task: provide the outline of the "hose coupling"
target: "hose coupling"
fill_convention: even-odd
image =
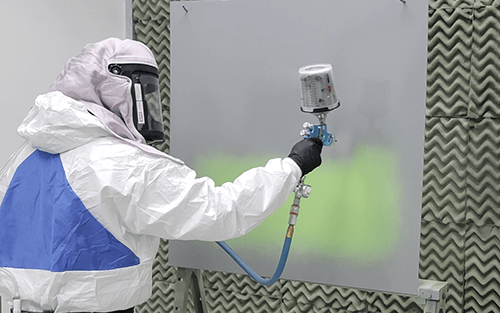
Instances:
[[[290,238],[291,239],[293,237],[294,227],[293,225],[289,225],[288,230],[287,228],[286,238]]]
[[[293,204],[291,207],[289,219],[289,225],[295,225],[296,223],[299,212],[300,206],[296,204]]]

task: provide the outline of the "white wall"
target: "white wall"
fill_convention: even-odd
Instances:
[[[122,38],[127,37],[126,26],[126,13],[128,0],[109,0],[105,1],[95,0],[19,0],[15,1],[2,1],[2,18],[0,24],[3,32],[0,56],[3,62],[3,70],[0,79],[0,88],[2,95],[0,102],[1,113],[0,118],[0,167],[5,164],[8,158],[23,141],[15,131],[34,102],[37,95],[47,92],[51,84],[70,57],[80,52],[85,44],[101,40],[112,36]]]
[[[81,51],[85,44],[98,41],[108,37],[131,38],[131,0],[18,0],[14,1],[2,1],[2,19],[0,19],[0,27],[3,31],[0,55],[2,62],[2,75],[0,75],[0,89],[2,96],[0,102],[0,168],[5,164],[9,156],[24,142],[15,131],[34,102],[37,95],[47,92],[51,84],[61,70],[68,59]],[[8,312],[4,303],[0,312]]]

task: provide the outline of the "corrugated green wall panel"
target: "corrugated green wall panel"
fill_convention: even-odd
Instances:
[[[441,9],[448,8],[469,7],[473,7],[475,0],[429,0],[429,7],[432,8],[443,8]]]
[[[468,137],[467,133],[468,129],[468,123],[466,118],[448,118],[426,117],[424,165],[423,198],[422,203],[422,219],[425,221],[433,221],[437,220],[445,222],[453,222],[457,223],[465,221],[466,179],[467,144]]]
[[[500,119],[489,119],[487,118],[479,121],[471,120],[470,142],[469,144],[470,150],[467,169],[468,175],[468,192],[467,211],[466,215],[467,223],[471,223],[480,226],[492,224],[500,227]]]
[[[469,104],[469,115],[471,118],[484,117],[500,117],[500,35],[500,10],[496,7],[488,6],[477,8],[474,12],[473,29],[474,27],[472,53],[471,90],[471,100]]]
[[[407,297],[393,294],[388,294],[373,292],[367,293],[367,298],[368,308],[367,312],[393,312],[416,313],[420,313],[423,311],[421,306],[417,304],[415,298],[411,297]]]
[[[472,9],[462,8],[458,9],[429,9],[428,37],[427,100],[426,116],[466,116],[470,89],[470,81],[472,34]]]
[[[477,9],[487,6],[498,7],[500,6],[500,0],[475,0],[474,3],[474,7]]]
[[[205,290],[206,294],[209,312],[214,313],[235,313],[239,312],[248,313],[262,313],[273,312],[282,313],[281,298],[257,295],[245,294],[222,289],[209,289],[211,288]]]
[[[133,0],[132,4],[133,16],[133,20],[155,20],[164,18],[169,20],[170,12],[169,0]]]
[[[203,271],[204,275],[204,283],[206,288],[219,289],[242,293],[240,294],[258,295],[270,297],[281,297],[282,280],[280,280],[271,286],[264,286],[256,282],[246,275],[233,274],[211,271]]]
[[[446,312],[450,313],[454,312],[458,313],[463,311],[464,259],[465,241],[465,223],[444,223],[437,221],[427,222],[423,221],[421,225],[420,258],[420,265],[419,276],[428,280],[445,281],[450,284],[447,299]]]
[[[156,257],[153,266],[153,279],[157,281],[162,281],[166,282],[175,283],[177,274],[176,268],[167,265],[168,261],[168,241],[162,240]]]
[[[295,303],[301,307],[309,307],[314,308],[314,312],[322,310],[345,310],[348,312],[361,312],[366,310],[366,292],[363,291],[316,284],[291,281],[284,281],[282,291],[283,299],[288,305]]]
[[[155,281],[153,285],[153,292],[151,298],[146,302],[141,305],[136,307],[135,310],[136,312],[149,313],[172,312],[174,308],[174,302],[175,296],[174,289],[174,285],[170,283],[166,282],[159,281]]]
[[[492,225],[482,226],[477,226],[471,223],[466,231],[465,250],[465,281],[464,312],[500,312],[500,279],[500,228]]]

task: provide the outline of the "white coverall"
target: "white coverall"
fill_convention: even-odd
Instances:
[[[48,93],[38,97],[18,131],[26,142],[0,171],[0,267],[11,271],[19,286],[24,310],[36,311],[52,310],[56,312],[109,311],[125,309],[142,303],[150,297],[152,288],[152,265],[161,238],[187,240],[220,241],[245,235],[285,202],[302,174],[296,163],[288,158],[270,160],[265,166],[249,170],[232,182],[216,187],[210,178],[197,178],[195,172],[180,161],[147,145],[131,123],[129,78],[111,76],[106,66],[112,62],[136,62],[156,66],[152,53],[142,44],[128,40],[109,39],[98,43],[87,45],[81,54],[70,59]],[[9,279],[0,279],[0,294],[12,297],[13,287]]]

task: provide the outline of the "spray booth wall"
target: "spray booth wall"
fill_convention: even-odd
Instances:
[[[498,214],[500,208],[499,187],[500,95],[497,87],[500,63],[500,15],[499,2],[492,0],[429,0],[426,116],[422,216],[420,243],[419,278],[450,282],[445,312],[500,312],[500,261],[500,224]],[[384,293],[291,281],[280,281],[272,287],[262,287],[244,275],[203,270],[209,312],[422,312],[422,307],[417,305],[414,298]],[[169,1],[134,0],[135,38],[146,43],[155,53],[160,64],[164,94],[166,124],[169,128],[170,58]],[[150,300],[136,310],[140,312],[172,312],[176,269],[167,265],[169,244],[164,240],[159,251],[154,271],[154,293]],[[168,142],[159,149],[168,151]]]

